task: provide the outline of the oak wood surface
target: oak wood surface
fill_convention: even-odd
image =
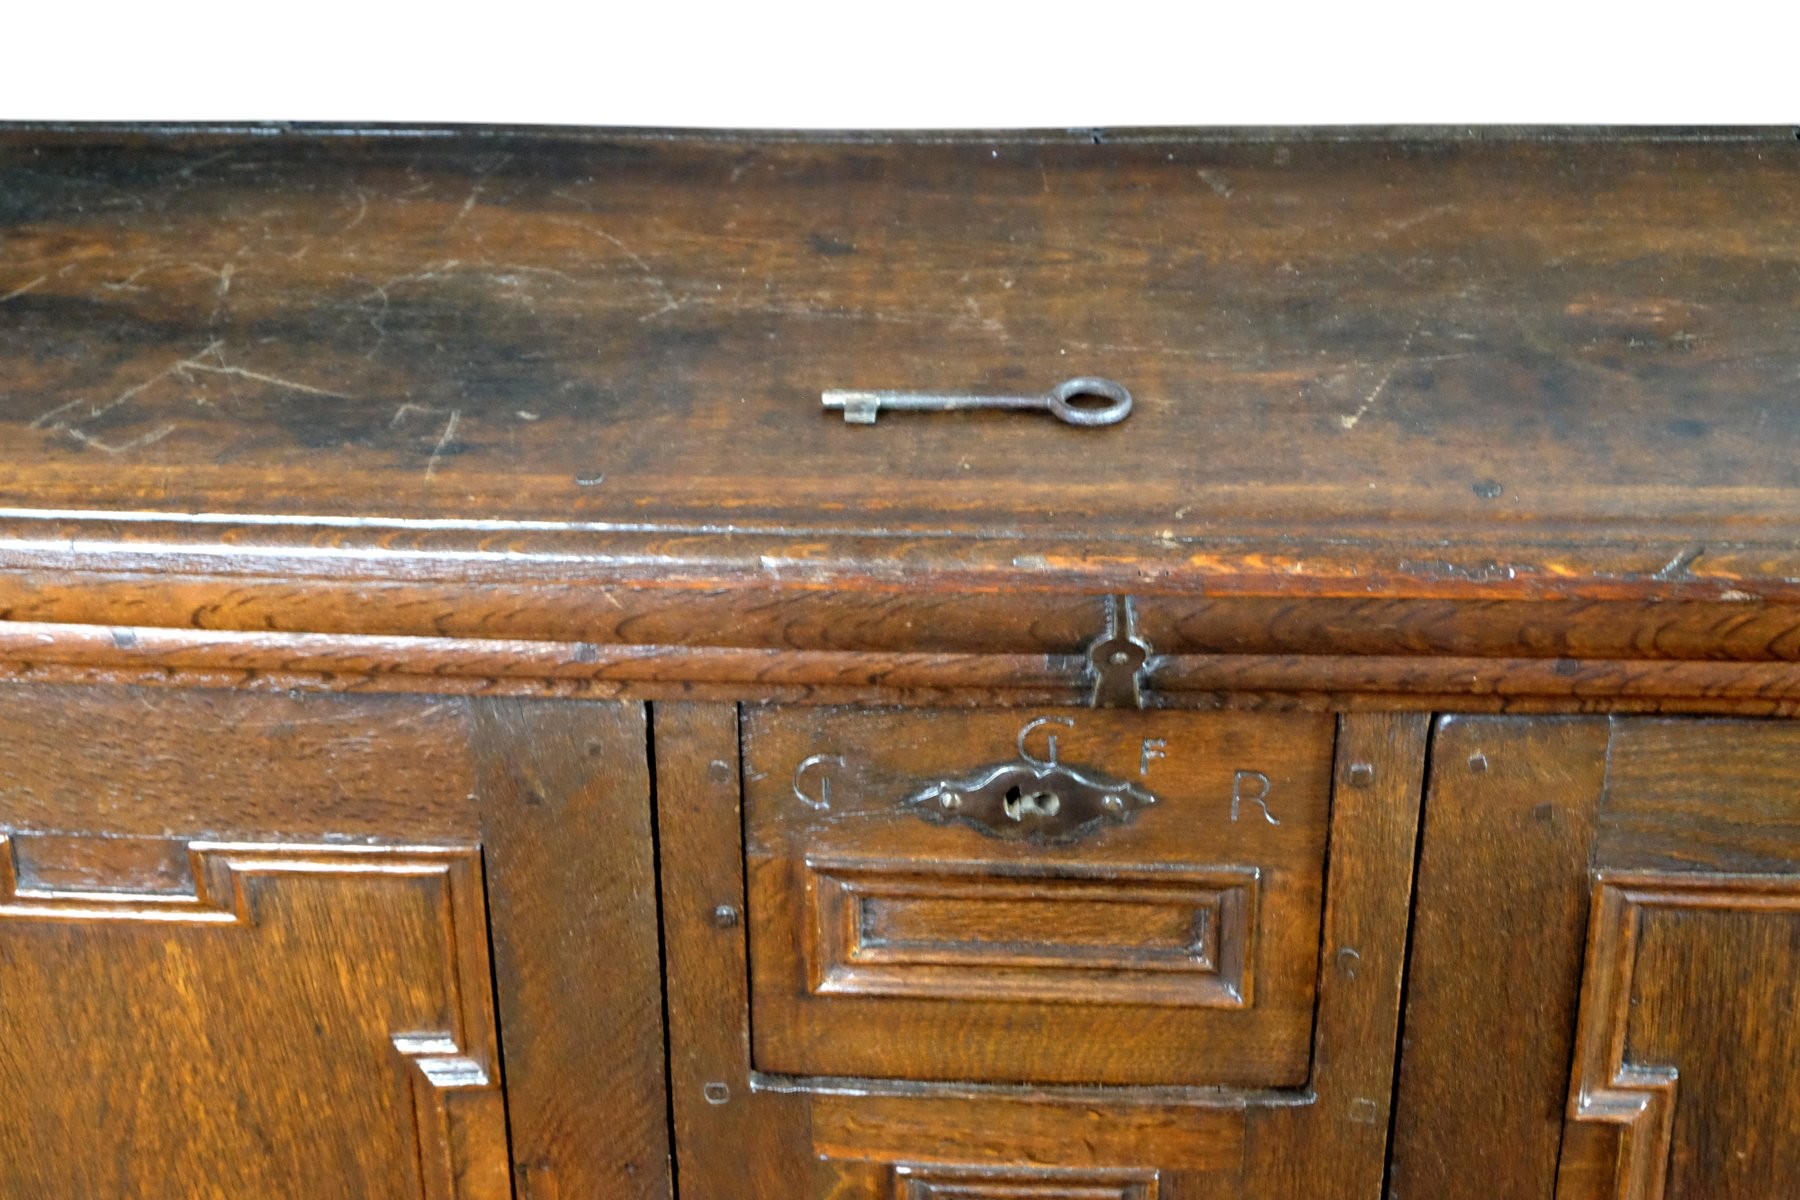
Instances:
[[[1417,880],[1415,924],[1409,962],[1389,1195],[1395,1200],[1467,1194],[1506,1200],[1542,1200],[1554,1185],[1589,892],[1586,869],[1605,776],[1607,722],[1596,718],[1519,719],[1453,717],[1437,721]]]
[[[0,1099],[14,1116],[0,1133],[0,1195],[370,1195],[452,1200],[554,1200],[559,1195],[668,1196],[669,1156],[645,718],[641,706],[562,701],[94,687],[0,687],[0,734],[8,748],[0,785],[0,1008],[12,1033],[0,1048]]]
[[[1783,722],[1613,720],[1607,787],[1592,848],[1594,901],[1567,1104],[1559,1192],[1572,1200],[1712,1200],[1788,1195],[1800,1187],[1800,1022],[1800,800],[1796,800],[1793,728]]]
[[[1792,713],[1800,573],[1787,384],[1794,370],[1791,189],[1800,153],[1788,131],[1166,131],[1157,133],[822,137],[610,131],[12,127],[0,136],[0,674],[7,678],[568,695],[916,701],[957,689],[1020,705],[1080,699],[1105,597],[1134,595],[1155,654],[1153,689],[1177,706],[1254,693],[1324,706],[1434,707],[1462,695],[1476,708]],[[1137,391],[1138,409],[1124,426],[1087,432],[1018,413],[899,415],[856,429],[817,409],[819,390],[840,384],[1019,390],[1079,371],[1111,372]]]
[[[1734,721],[1458,717],[1442,721],[1434,741],[1403,1047],[1390,1194],[1397,1199],[1460,1193],[1567,1200],[1702,1200],[1790,1195],[1800,1181],[1796,1000],[1800,1000],[1800,843],[1789,724]]]
[[[665,1084],[659,941],[645,713],[643,705],[492,699],[468,702],[489,885],[495,981],[509,1084],[509,1117],[517,1200],[594,1196],[652,1200],[670,1195],[670,1151]]]
[[[993,1083],[779,1077],[751,1067],[752,1006],[743,924],[717,925],[711,909],[741,903],[743,842],[733,805],[739,761],[730,705],[658,705],[659,845],[670,882],[668,960],[671,1054],[683,1195],[758,1197],[891,1200],[917,1175],[984,1179],[1002,1195],[1060,1197],[1085,1178],[1083,1197],[1100,1187],[1155,1186],[1153,1194],[1212,1200],[1248,1195],[1279,1197],[1375,1197],[1381,1185],[1426,727],[1423,716],[1352,715],[1339,722],[1323,947],[1308,964],[1322,975],[1307,1079],[1289,1089],[1007,1086]],[[746,780],[762,768],[745,761]],[[707,1097],[706,1081],[724,1085]]]
[[[1375,1196],[1392,1117],[1391,1194],[1688,1200],[1794,1191],[1795,734],[1779,723],[1628,718],[1625,713],[1800,714],[1799,326],[1800,147],[1791,130],[1186,131],[814,136],[600,130],[7,127],[0,128],[0,900],[0,1001],[27,1026],[82,1013],[55,1051],[6,1073],[30,1105],[60,1078],[79,1084],[0,1132],[0,1182],[55,1196],[52,1162],[152,1064],[199,1061],[189,1084],[306,1097],[358,1124],[309,1128],[325,1170],[384,1194],[566,1196],[891,1200],[987,1194],[1141,1200]],[[1284,850],[1244,883],[1250,847],[1152,813],[1063,850],[889,815],[904,783],[1005,758],[1020,721],[1090,699],[1089,648],[1125,609],[1148,646],[1146,712],[1077,717],[1121,731],[1095,762],[1131,777],[1127,742],[1208,727],[1207,764],[1147,759],[1217,799],[1225,758],[1260,746],[1311,783]],[[1129,422],[1092,432],[1021,414],[888,415],[864,429],[818,410],[828,386],[1032,391],[1082,372],[1119,378],[1138,398]],[[169,1191],[282,1194],[298,1132],[276,1109],[254,1129],[141,1118]],[[808,753],[877,762],[818,813],[783,778]],[[1170,1012],[1230,1017],[1232,991],[1279,1029],[1170,1042]],[[230,1013],[195,1008],[190,981],[254,993]],[[96,1160],[79,1186],[119,1192],[127,1165]],[[252,1025],[284,1048],[266,1079],[254,1071]],[[312,1033],[279,988],[324,997]],[[166,955],[200,939],[209,953],[178,979]],[[111,1061],[137,1020],[142,1061]],[[423,1010],[457,996],[461,1027]],[[1054,1054],[1024,1046],[1049,1018]],[[238,1144],[267,1125],[273,1156]]]
[[[1443,131],[786,137],[589,131],[11,129],[0,134],[5,256],[0,454],[19,467],[0,483],[10,543],[51,557],[50,528],[82,526],[102,560],[149,532],[106,513],[162,513],[196,545],[358,558],[388,579],[432,558],[524,550],[600,576],[864,580],[924,568],[1002,588],[1018,581],[1356,595],[1791,596],[1800,587],[1792,447],[1794,207],[1800,152],[1789,130],[1447,134]],[[1139,397],[1128,423],[1094,432],[1013,414],[894,417],[857,429],[817,409],[827,386],[1038,389],[1077,372],[1116,376]]]
[[[0,1042],[0,1191],[9,1196],[310,1196],[330,1192],[459,1200],[497,1200],[511,1194],[502,1065],[489,960],[485,890],[472,803],[473,768],[460,704],[413,697],[362,698],[7,688],[0,697],[9,760],[0,784],[0,1014],[9,1032]]]
[[[677,703],[655,705],[658,847],[663,889],[671,1108],[680,1197],[734,1196],[749,1200],[786,1200],[794,1195],[793,1171],[810,1156],[807,1096],[754,1091],[745,933],[738,713],[737,705]]]
[[[1326,714],[890,711],[753,705],[744,716],[745,835],[755,1063],[773,1074],[1088,1084],[1295,1086],[1307,1077],[1320,925],[1334,723]],[[1028,813],[992,811],[977,825],[975,782],[997,768],[1053,762],[1107,786],[1128,785],[1155,803],[1094,818],[1062,841],[1006,836],[1027,829]],[[1040,797],[1073,813],[1079,800],[1072,780],[1052,772],[1039,782],[1026,771],[1002,804]],[[943,782],[959,790],[955,810],[913,797]]]
[[[303,1197],[320,1191],[444,1200],[499,1200],[510,1195],[506,1130],[476,851],[472,848],[340,847],[286,843],[188,843],[197,894],[136,898],[110,881],[102,891],[19,886],[10,868],[11,839],[0,835],[0,1011],[12,1033],[0,1049],[0,1082],[11,1117],[0,1132],[0,1180],[9,1196],[129,1195]]]
[[[1320,960],[1319,1004],[1315,1025],[1310,1105],[1274,1105],[1251,1112],[1251,1147],[1244,1174],[1248,1192],[1286,1200],[1350,1200],[1381,1195],[1393,1106],[1402,981],[1407,971],[1408,934],[1414,911],[1414,875],[1428,741],[1428,721],[1422,714],[1353,714],[1340,718],[1335,765],[1328,884]]]

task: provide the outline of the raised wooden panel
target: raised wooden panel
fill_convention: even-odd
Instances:
[[[12,838],[0,838],[0,1105],[0,1178],[9,1197],[127,1196],[314,1197],[325,1194],[456,1200],[498,1200],[512,1193],[478,848],[191,842],[186,848],[193,890],[61,889],[20,883]]]
[[[1559,1195],[1570,1200],[1646,1200],[1790,1196],[1800,1194],[1800,1019],[1800,876],[1601,875],[1596,891],[1568,1107]]]
[[[1308,1078],[1334,728],[1328,715],[1077,711],[910,711],[761,707],[745,710],[746,841],[756,1066],[783,1075],[1073,1084],[1298,1086]]]
[[[0,918],[0,1018],[26,1020],[31,1036],[0,1036],[0,1107],[32,1114],[53,1105],[87,1106],[77,1121],[44,1117],[0,1127],[0,1196],[284,1196],[413,1196],[453,1172],[435,1167],[441,1142],[472,1188],[514,1158],[511,1185],[521,1200],[585,1195],[651,1200],[669,1195],[669,1148],[645,715],[643,706],[562,700],[74,686],[0,685],[0,834],[7,836]],[[436,885],[398,865],[410,854],[428,867],[448,853],[474,881],[450,910],[459,941],[454,962],[426,936],[423,890]],[[499,1060],[491,1045],[496,1018],[505,1031],[505,1119],[452,1120],[441,1136],[434,1106],[410,1116],[388,1104],[426,1086],[452,1111],[501,1113]],[[422,1015],[436,988],[483,1005],[474,1050]],[[117,1175],[50,1185],[58,1157],[97,1158],[85,1137]],[[145,1105],[164,1079],[170,1106],[148,1108],[142,1129],[107,1116]],[[265,918],[305,901],[292,927]],[[113,1147],[142,1142],[129,1164]],[[277,870],[269,856],[309,867]]]
[[[950,1000],[1193,1005],[1238,1008],[1253,1001],[1247,961],[1257,879],[1255,869],[1132,871],[1075,863],[1051,871],[1023,869],[997,873],[951,865],[923,871],[913,864],[877,864],[810,859],[805,862],[805,886],[815,912],[814,943],[807,949],[813,992],[846,995],[931,997]]]
[[[938,1165],[896,1164],[892,1167],[893,1187],[890,1200],[1159,1200],[1158,1173],[1154,1171],[1071,1171],[1048,1168],[974,1168]]]
[[[1220,1188],[1241,1176],[1248,1146],[1243,1098],[1231,1095],[1175,1095],[1107,1089],[960,1088],[917,1085],[907,1088],[822,1089],[811,1099],[811,1153],[840,1164],[859,1162],[882,1168],[927,1160],[997,1169],[1027,1164],[1071,1171],[1118,1171],[1126,1165],[1146,1173],[1161,1172],[1190,1192]]]
[[[969,1000],[1049,1000],[1079,1004],[1164,1004],[1243,1008],[1254,999],[1246,955],[1256,898],[1256,869],[1125,871],[1072,863],[1054,870],[972,871],[954,863],[928,872],[908,864],[868,864],[807,859],[806,892],[815,908],[815,943],[807,949],[814,993]]]

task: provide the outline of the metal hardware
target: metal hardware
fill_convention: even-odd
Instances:
[[[1130,392],[1118,383],[1099,377],[1071,378],[1041,395],[979,395],[891,391],[826,390],[821,396],[825,410],[842,410],[846,423],[873,424],[882,410],[943,412],[975,409],[1046,410],[1067,424],[1083,427],[1107,426],[1121,422],[1130,414],[1133,402]]]
[[[1107,596],[1106,601],[1106,632],[1088,647],[1088,655],[1093,684],[1090,702],[1094,707],[1117,707],[1140,708],[1144,706],[1143,686],[1146,666],[1152,653],[1151,646],[1137,634],[1135,601],[1129,596]]]
[[[720,928],[735,928],[739,922],[739,911],[735,906],[728,904],[720,904],[713,909],[712,916],[715,925]]]
[[[935,823],[960,822],[999,838],[1044,843],[1074,842],[1103,825],[1128,823],[1137,811],[1157,804],[1157,797],[1132,783],[1115,781],[1066,766],[1023,761],[982,769],[965,778],[940,780],[908,796],[903,803]]]

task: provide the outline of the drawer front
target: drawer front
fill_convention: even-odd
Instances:
[[[1008,1082],[1173,1085],[1292,1086],[1305,1082],[1309,1065],[1334,726],[1329,715],[1228,713],[883,711],[766,706],[746,710],[742,726],[754,1057],[771,1074]]]

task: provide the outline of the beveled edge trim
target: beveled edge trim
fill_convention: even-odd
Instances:
[[[989,1002],[1013,1000],[1065,1004],[1141,1004],[1178,1007],[1243,1009],[1252,1007],[1262,872],[1255,866],[1235,865],[1144,868],[1122,863],[1023,866],[1015,863],[945,862],[926,867],[914,862],[809,855],[803,860],[808,930],[802,940],[810,989],[816,995],[918,997]],[[978,903],[985,899],[1023,899],[1071,903],[1160,903],[1206,913],[1204,952],[1180,961],[1157,960],[1121,947],[1112,957],[1053,954],[1047,943],[1037,949],[996,944],[984,951],[941,947],[883,948],[866,942],[864,902],[880,899]]]

